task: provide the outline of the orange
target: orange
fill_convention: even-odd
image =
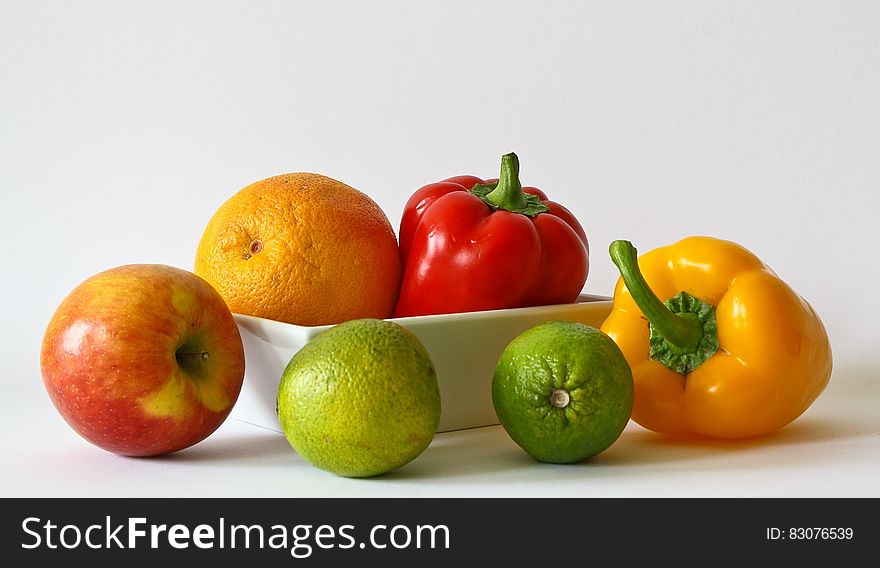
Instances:
[[[309,173],[292,173],[268,178],[245,187],[224,203],[210,220],[198,246],[194,271],[217,289],[233,312],[308,326],[334,324],[353,319],[390,317],[397,298],[401,275],[400,259],[394,230],[380,207],[365,194],[343,183],[322,175]]]

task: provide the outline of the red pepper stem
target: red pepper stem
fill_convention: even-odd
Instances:
[[[485,195],[485,200],[497,208],[512,211],[519,211],[527,206],[526,195],[523,191],[519,178],[519,160],[515,153],[509,153],[502,156],[501,168],[498,183],[494,190]]]
[[[653,292],[639,269],[636,249],[630,241],[618,240],[611,243],[609,250],[612,260],[619,270],[622,278],[634,301],[654,328],[677,353],[692,353],[697,351],[704,334],[703,324],[690,314],[672,312]]]

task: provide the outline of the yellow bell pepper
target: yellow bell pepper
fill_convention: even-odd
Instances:
[[[633,419],[647,429],[678,436],[699,435],[722,438],[740,438],[760,435],[779,429],[800,416],[823,391],[832,373],[832,353],[826,330],[814,309],[759,259],[737,243],[706,237],[692,237],[637,257],[637,250],[627,241],[613,241],[609,251],[621,274],[615,290],[612,312],[600,328],[617,343],[632,368],[635,386]]]

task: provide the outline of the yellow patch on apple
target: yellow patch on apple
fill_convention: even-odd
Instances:
[[[176,372],[160,390],[144,398],[140,403],[145,412],[154,417],[161,418],[180,416],[185,415],[189,406],[187,400],[192,394],[207,408],[213,412],[221,412],[229,408],[229,400],[223,389],[211,384],[200,382],[196,382],[185,376],[180,372]]]
[[[198,305],[197,300],[190,291],[180,286],[176,286],[172,288],[171,300],[173,308],[179,313],[184,315],[194,312]]]

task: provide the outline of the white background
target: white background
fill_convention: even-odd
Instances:
[[[98,271],[127,262],[157,262],[191,269],[196,243],[213,211],[234,192],[253,181],[284,172],[313,170],[343,181],[374,197],[396,227],[405,199],[422,184],[459,174],[494,177],[502,152],[518,152],[524,183],[540,187],[577,214],[591,239],[593,257],[586,291],[608,295],[617,276],[605,250],[614,238],[629,238],[642,252],[692,234],[710,234],[744,243],[813,304],[825,321],[835,350],[835,372],[827,392],[786,438],[723,448],[668,446],[631,428],[614,448],[616,457],[647,443],[632,465],[608,476],[603,493],[683,494],[688,484],[708,494],[879,494],[871,480],[878,464],[878,265],[880,154],[880,3],[874,2],[115,2],[0,1],[0,242],[4,243],[0,291],[7,325],[1,325],[4,453],[13,455],[0,466],[5,494],[41,494],[46,467],[70,471],[55,493],[167,494],[170,485],[146,482],[155,470],[193,482],[175,491],[249,491],[241,486],[204,485],[204,466],[235,478],[243,464],[266,478],[261,491],[359,493],[364,485],[311,471],[280,440],[245,444],[230,424],[189,455],[231,455],[229,461],[176,458],[164,461],[124,460],[95,450],[66,428],[43,392],[38,365],[41,333],[58,303],[79,282]],[[524,461],[501,430],[442,437],[401,476],[368,487],[389,494],[442,494],[451,478],[463,493],[518,494],[521,482],[573,473]],[[756,484],[724,485],[688,477],[684,470],[729,471],[727,458],[741,474],[758,461]],[[667,485],[637,485],[633,479],[652,467],[671,476]],[[312,486],[271,485],[289,467]],[[664,456],[694,457],[688,467],[670,470]],[[575,485],[577,493],[589,494],[591,485]]]

